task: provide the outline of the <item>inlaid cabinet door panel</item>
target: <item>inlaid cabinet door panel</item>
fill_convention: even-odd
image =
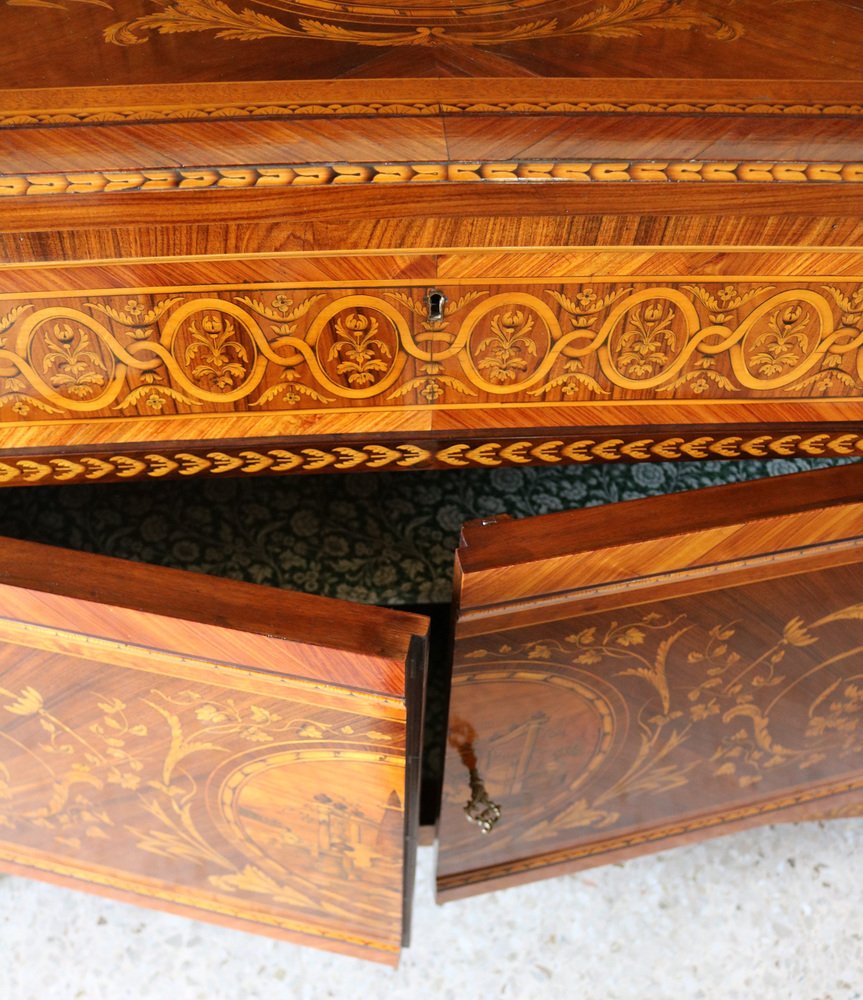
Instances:
[[[422,618],[3,539],[0,549],[0,868],[380,961],[396,962],[404,931],[403,912],[412,875],[425,624]]]
[[[613,860],[761,822],[854,813],[863,799],[863,467],[853,466],[536,518],[466,526],[457,564],[458,619],[440,837],[438,892],[447,898]]]

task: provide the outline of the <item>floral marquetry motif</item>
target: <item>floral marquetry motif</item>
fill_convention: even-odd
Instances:
[[[697,30],[719,40],[733,40],[743,29],[741,23],[720,12],[705,11],[687,0],[622,0],[610,5],[599,5],[592,0],[574,5],[552,0],[503,0],[495,4],[475,2],[406,4],[396,3],[318,3],[290,0],[242,6],[221,0],[158,0],[156,10],[128,20],[105,24],[104,41],[125,47],[145,43],[152,33],[167,34],[211,31],[217,39],[245,42],[266,39],[306,39],[361,46],[388,47],[445,45],[472,46],[494,46],[548,38],[578,36],[615,38],[640,35],[646,31]],[[71,4],[64,0],[55,0],[47,6],[66,10]],[[119,14],[113,2],[98,0],[99,4]]]
[[[199,311],[196,317],[189,317],[184,330],[186,344],[180,360],[175,357],[182,371],[201,388],[226,393],[240,387],[246,382],[255,350],[254,343],[245,328],[234,318],[219,309],[212,309],[208,311]]]
[[[219,412],[226,407],[254,412],[298,410],[320,413],[361,399],[363,407],[439,408],[486,407],[489,401],[514,402],[531,409],[564,402],[671,400],[859,398],[863,390],[863,282],[797,282],[775,279],[728,283],[649,280],[569,282],[558,285],[440,286],[446,299],[441,316],[429,320],[423,288],[353,290],[286,287],[149,291],[113,295],[78,293],[63,295],[63,305],[6,295],[0,319],[0,403],[8,420],[58,419],[86,412],[91,418]]]
[[[472,311],[466,322],[472,329],[465,358],[469,360],[475,383],[482,387],[483,381],[500,385],[515,385],[530,378],[548,352],[550,345],[550,332],[547,324],[527,296],[495,296]]]
[[[848,537],[857,525],[850,510],[834,528],[804,519],[785,523],[763,555],[733,562],[734,530],[723,528],[727,548],[717,556],[705,539],[706,561],[731,559],[727,565],[660,573],[653,558],[634,579],[545,596],[525,589],[531,599],[474,612],[468,595],[456,633],[450,725],[454,732],[471,732],[470,760],[502,815],[489,836],[479,839],[462,816],[470,785],[463,746],[449,745],[440,831],[439,890],[457,895],[483,883],[509,884],[521,874],[584,867],[740,824],[783,819],[783,810],[799,808],[827,815],[845,801],[834,797],[863,792],[863,605],[855,599],[862,581],[859,547],[854,538],[806,551],[793,532],[819,530],[819,538]],[[685,552],[681,525],[667,541],[669,552]],[[638,547],[619,545],[614,559],[637,559]],[[752,525],[749,552],[757,551],[759,529]],[[593,557],[585,540],[584,568]],[[788,569],[772,564],[785,558]]]
[[[153,866],[146,859],[157,857],[160,884],[185,882],[190,863],[207,873],[204,884],[214,891],[213,910],[229,914],[250,905],[269,909],[289,905],[294,920],[263,914],[273,926],[301,924],[304,913],[323,905],[334,924],[354,920],[353,934],[364,935],[380,909],[398,909],[404,785],[403,733],[398,725],[344,711],[323,710],[290,698],[250,698],[214,686],[178,684],[168,678],[129,686],[133,673],[103,665],[92,694],[73,706],[67,703],[61,674],[69,669],[68,657],[46,653],[30,657],[28,678],[38,674],[37,689],[16,669],[21,647],[5,643],[0,651],[0,703],[0,857],[16,858],[16,842],[47,856],[72,851],[80,869],[124,857],[122,883],[132,884]],[[379,803],[357,806],[352,791],[372,767],[381,790]],[[349,904],[340,885],[359,880],[363,885],[361,899]]]
[[[68,322],[55,322],[49,330],[45,322],[40,330],[34,329],[35,336],[30,345],[30,359],[32,363],[38,359],[52,386],[61,394],[82,398],[98,393],[99,389],[106,384],[109,374],[108,366],[94,347],[99,348],[99,340],[85,326],[75,326]],[[113,369],[114,358],[108,357],[107,361]]]
[[[402,317],[388,304],[368,296],[346,298],[343,302],[337,301],[334,308],[322,311],[316,318],[311,335],[315,342],[318,363],[329,384],[357,391],[369,390],[371,395],[381,391],[381,385],[389,386],[405,360],[399,349],[400,343],[410,339],[410,334]],[[402,330],[407,335],[400,337]]]

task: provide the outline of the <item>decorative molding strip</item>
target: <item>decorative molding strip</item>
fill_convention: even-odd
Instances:
[[[59,110],[37,109],[0,114],[0,128],[42,125],[70,125],[146,123],[164,121],[210,121],[253,118],[282,119],[323,117],[468,115],[485,114],[737,114],[809,116],[863,116],[863,105],[832,103],[718,101],[604,100],[597,99],[585,101],[513,99],[506,101],[465,101],[427,102],[423,101],[302,103],[260,103],[157,106],[131,109],[104,107]]]
[[[765,102],[706,100],[667,100],[647,99],[628,101],[611,98],[607,100],[596,99],[583,101],[549,100],[545,101],[519,100],[485,102],[467,101],[447,101],[441,103],[441,114],[523,113],[528,114],[655,114],[716,114],[731,115],[738,114],[812,116],[857,116],[863,114],[863,105],[855,103],[774,101]]]
[[[260,165],[240,167],[218,166],[145,168],[140,170],[101,170],[15,174],[0,174],[0,197],[187,191],[222,189],[266,189],[395,183],[665,183],[691,182],[714,183],[863,183],[863,161],[843,162],[699,161],[523,161],[448,161],[413,163],[370,163],[348,162],[326,164]]]
[[[438,464],[453,466],[474,465],[488,467],[508,465],[611,462],[618,461],[668,461],[694,459],[797,457],[848,457],[863,454],[863,433],[816,433],[809,435],[797,434],[767,433],[752,435],[705,435],[684,429],[680,435],[665,438],[648,436],[626,439],[616,436],[574,439],[569,441],[551,440],[455,444],[437,451],[433,457]]]
[[[364,116],[429,116],[443,113],[439,102],[412,101],[376,102],[359,101],[340,103],[257,103],[160,106],[127,108],[92,108],[57,110],[50,109],[0,113],[0,128],[39,125],[72,125],[144,123],[162,121],[205,120],[224,120],[240,118],[301,118],[335,116],[347,117]],[[822,112],[830,115],[841,112]]]
[[[487,468],[515,466],[712,459],[795,457],[863,457],[863,431],[800,433],[703,434],[690,428],[671,436],[600,436],[559,439],[521,439],[496,441],[377,443],[362,444],[321,442],[312,446],[188,448],[109,455],[82,452],[53,456],[29,455],[22,457],[0,453],[0,486],[122,481],[219,475],[243,475],[392,470],[414,468]]]

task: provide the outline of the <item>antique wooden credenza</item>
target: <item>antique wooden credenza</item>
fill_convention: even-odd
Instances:
[[[861,457],[863,404],[863,9],[845,0],[620,0],[382,3],[240,0],[5,0],[0,7],[11,44],[0,66],[0,483],[8,486],[178,478],[784,456]],[[442,899],[758,822],[855,811],[862,782],[860,471],[854,465],[797,479],[467,528],[456,566],[457,615],[447,769],[440,821],[438,889]],[[8,869],[394,962],[409,909],[426,625],[421,618],[6,542],[0,560],[0,863]]]

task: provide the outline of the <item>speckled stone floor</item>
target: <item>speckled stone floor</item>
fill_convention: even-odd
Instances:
[[[608,1000],[779,1000],[849,1000],[863,996],[863,819],[764,828],[611,866],[438,907],[432,900],[433,848],[421,848],[412,944],[397,971],[11,877],[0,879],[0,997],[5,1000],[314,1000],[318,998],[488,998]]]

